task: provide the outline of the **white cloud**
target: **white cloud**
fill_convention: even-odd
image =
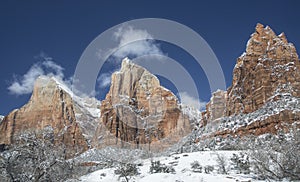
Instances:
[[[62,81],[64,77],[63,70],[65,69],[51,60],[53,59],[47,56],[43,53],[42,53],[38,56],[43,60],[39,62],[32,65],[30,69],[22,76],[14,76],[14,80],[13,81],[8,87],[9,92],[10,94],[19,95],[29,94],[32,92],[35,80],[40,76],[42,75],[53,76],[58,78]]]
[[[50,60],[45,60],[47,61],[42,62],[42,64],[46,69],[50,69],[50,70],[54,71],[54,75],[60,78],[63,78],[64,76],[63,72],[64,68],[54,62]],[[48,73],[51,74],[51,73],[52,72]]]
[[[206,103],[207,102],[204,102],[199,99],[189,95],[187,92],[180,92],[179,95],[181,99],[181,103],[187,105],[191,106],[198,109],[200,108],[200,110],[201,110],[205,109]]]
[[[106,50],[101,50],[103,49],[98,50],[97,55],[98,57],[105,58],[111,52],[113,52],[112,57],[115,58],[111,60],[113,64],[115,63],[119,64],[122,59],[129,56],[136,57],[152,54],[157,54],[164,55],[159,46],[153,39],[153,37],[145,30],[137,29],[131,26],[126,25],[121,27],[115,32],[113,34],[112,38],[118,45],[114,48]],[[100,88],[105,88],[109,86],[111,82],[111,76],[113,71],[110,73],[104,73],[99,76],[97,80],[97,84],[98,84]],[[114,71],[116,71],[116,67],[113,67]]]
[[[138,57],[143,55],[152,54],[159,54],[164,55],[159,46],[153,39],[153,38],[146,30],[136,29],[134,27],[130,26],[122,26],[124,27],[120,27],[113,35],[113,39],[119,44],[114,48],[109,50],[110,51],[100,50],[97,52],[98,56],[106,57],[108,53],[109,52],[113,52],[113,57],[119,60],[129,56]]]
[[[124,26],[120,28],[119,28],[117,32],[114,33],[114,39],[119,42],[119,45],[115,54],[115,56],[119,58],[123,58],[129,55],[136,56],[140,56],[148,54],[163,54],[159,46],[154,42],[153,38],[146,30],[136,29],[131,26]]]
[[[104,73],[102,74],[98,77],[97,82],[100,88],[105,88],[109,86],[110,86],[111,80],[111,75],[113,74],[109,73]]]

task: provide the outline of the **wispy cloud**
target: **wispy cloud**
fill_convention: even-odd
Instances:
[[[131,26],[125,26],[120,28],[119,28],[117,32],[114,33],[114,36],[115,40],[119,41],[119,45],[117,50],[115,54],[116,57],[123,58],[129,55],[135,56],[139,56],[149,54],[163,54],[158,44],[157,45],[153,39],[152,41],[153,38],[146,30],[136,29]]]
[[[134,57],[136,57],[149,54],[159,54],[163,55],[164,54],[161,50],[159,44],[158,44],[154,41],[152,36],[145,30],[137,29],[133,27],[128,25],[123,25],[125,26],[120,27],[117,31],[113,33],[113,41],[117,41],[117,45],[116,47],[109,50],[110,51],[100,50],[98,52],[98,56],[106,57],[108,52],[114,52],[113,57],[114,58],[119,61],[124,58],[129,56]]]
[[[98,77],[97,82],[100,88],[105,88],[109,86],[110,86],[111,80],[111,75],[113,74],[109,73],[104,73],[102,74]]]
[[[205,109],[206,103],[206,102],[199,100],[199,99],[189,95],[187,92],[180,92],[179,94],[181,99],[181,103],[187,105],[191,106],[198,109],[200,108],[200,110],[201,110]]]
[[[54,62],[52,58],[43,53],[42,53],[37,57],[36,58],[40,60],[38,63],[33,64],[30,68],[23,76],[15,75],[13,80],[8,87],[8,90],[10,94],[19,95],[29,94],[32,92],[35,80],[40,76],[42,75],[53,76],[62,80],[64,79],[64,73],[63,75],[64,68]]]
[[[113,52],[114,54],[112,56],[113,65],[116,66],[114,61],[116,61],[118,65],[123,58],[128,57],[137,57],[145,55],[153,54],[157,54],[164,55],[164,54],[160,48],[159,44],[154,41],[152,36],[145,30],[137,29],[133,27],[128,25],[123,25],[125,26],[120,27],[117,31],[113,33],[113,41],[117,42],[117,46],[114,48],[108,50],[110,51],[104,50],[99,50],[97,55],[102,57],[106,57],[109,52]],[[111,81],[111,76],[113,71],[104,73],[99,76],[97,80],[97,83],[100,88],[105,88],[109,86]],[[114,71],[116,71],[116,67],[113,67]]]

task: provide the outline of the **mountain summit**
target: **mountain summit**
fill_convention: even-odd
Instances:
[[[231,135],[236,136],[252,134],[258,135],[266,133],[277,133],[279,129],[283,129],[287,130],[291,125],[296,124],[300,117],[300,113],[299,109],[300,103],[300,62],[295,48],[293,44],[288,42],[283,32],[277,36],[271,28],[267,26],[265,27],[261,24],[257,24],[255,31],[247,43],[246,50],[237,60],[236,66],[233,71],[233,78],[232,85],[225,91],[219,91],[213,94],[211,100],[207,105],[206,110],[203,114],[202,125],[213,125],[217,132],[213,135]]]
[[[233,72],[233,78],[232,85],[228,90],[227,115],[231,115],[241,113],[249,113],[255,111],[261,107],[274,96],[279,93],[288,93],[295,97],[300,97],[300,62],[295,48],[293,44],[288,42],[283,32],[277,36],[270,27],[257,24],[255,31],[247,43],[246,52],[239,57]]]
[[[58,144],[63,143],[67,149],[68,156],[72,156],[78,153],[80,153],[86,150],[88,146],[86,141],[80,128],[76,122],[73,101],[71,96],[61,85],[55,78],[51,78],[44,76],[40,76],[35,82],[32,95],[28,103],[19,109],[17,109],[8,114],[3,120],[0,125],[0,143],[8,145],[13,144],[16,140],[23,132],[28,131],[36,132],[50,126],[54,131],[54,142]]]
[[[184,116],[177,98],[172,92],[161,86],[158,78],[144,68],[133,63],[126,57],[122,62],[121,69],[113,74],[110,89],[106,97],[102,102],[101,107],[101,125],[97,128],[97,133],[94,139],[94,143],[98,146],[107,143],[103,146],[114,144],[125,145],[126,143],[138,148],[146,144],[158,143],[163,148],[162,144],[160,140],[168,138],[169,143],[172,140],[176,141],[186,135],[190,132],[190,126],[189,119]],[[109,131],[112,136],[111,140],[103,140],[103,130]],[[119,143],[116,139],[120,139]]]
[[[267,133],[276,133],[281,129],[286,131],[293,125],[299,123],[300,113],[300,66],[299,59],[294,46],[288,42],[284,34],[276,35],[270,27],[257,24],[255,31],[247,43],[246,50],[237,60],[233,73],[232,85],[225,91],[219,90],[213,94],[203,113],[198,112],[188,107],[182,107],[177,98],[171,91],[161,86],[158,78],[144,68],[133,63],[126,57],[122,62],[121,69],[112,75],[110,89],[102,103],[94,98],[84,98],[76,95],[58,78],[42,76],[36,80],[31,98],[28,103],[6,115],[0,123],[0,144],[7,145],[14,144],[17,138],[26,131],[36,132],[48,127],[54,130],[53,142],[58,145],[62,144],[66,146],[66,151],[70,158],[91,148],[102,148],[113,145],[123,147],[156,150],[166,149],[193,131],[203,129],[197,135],[198,139],[192,142],[197,142],[203,135],[203,130],[211,136],[229,136],[259,135]]]

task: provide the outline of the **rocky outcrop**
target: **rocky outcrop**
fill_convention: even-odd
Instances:
[[[83,135],[87,141],[89,146],[91,147],[91,143],[92,139],[94,136],[99,123],[100,113],[100,108],[101,102],[95,98],[85,97],[79,97],[75,95],[74,94],[72,98],[73,100],[75,117],[78,124],[79,125]]]
[[[246,51],[238,58],[233,73],[233,79],[231,87],[226,91],[220,91],[213,94],[211,100],[206,106],[206,110],[203,114],[202,122],[206,125],[209,123],[217,123],[218,127],[215,126],[211,136],[225,136],[229,135],[238,136],[242,136],[251,134],[258,135],[266,133],[276,133],[280,128],[285,130],[290,126],[300,121],[299,101],[300,95],[300,62],[295,48],[293,44],[289,43],[283,33],[277,36],[269,26],[265,27],[261,24],[257,24],[256,28],[247,44]],[[283,105],[290,107],[282,108]],[[268,107],[265,106],[272,105]]]
[[[265,27],[261,24],[257,24],[255,32],[252,34],[250,39],[247,44],[246,52],[239,57],[233,72],[233,78],[232,85],[228,90],[227,110],[226,115],[228,116],[241,113],[250,113],[260,108],[273,96],[278,92],[287,93],[291,93],[292,96],[296,97],[300,97],[300,66],[299,59],[293,44],[289,43],[283,33],[277,36],[269,26]]]
[[[101,120],[94,139],[94,144],[99,147],[106,145],[110,145],[114,144],[123,146],[126,143],[138,148],[146,144],[153,145],[159,143],[160,146],[163,147],[162,141],[168,139],[169,142],[178,140],[190,131],[190,126],[189,121],[182,113],[181,108],[175,95],[170,91],[161,86],[159,80],[152,74],[145,69],[132,63],[127,58],[123,60],[120,71],[116,72],[112,75],[111,87],[106,97],[102,102],[101,107]],[[108,139],[108,134],[110,134],[110,139]]]
[[[163,149],[172,145],[196,128],[206,126],[206,131],[212,136],[242,135],[272,133],[276,133],[279,128],[288,129],[289,125],[300,121],[300,66],[299,59],[293,44],[289,43],[283,33],[277,36],[270,28],[257,23],[256,29],[247,44],[246,51],[237,59],[237,63],[234,69],[232,85],[225,91],[220,90],[214,93],[206,106],[206,111],[201,113],[188,107],[183,107],[178,103],[178,99],[172,92],[161,86],[159,80],[151,73],[127,59],[123,60],[120,71],[115,72],[112,76],[110,89],[102,103],[93,98],[84,98],[73,95],[69,89],[54,78],[42,77],[38,78],[35,84],[33,93],[28,103],[21,108],[13,111],[4,118],[0,117],[0,144],[13,144],[18,136],[25,131],[42,131],[42,129],[51,127],[54,132],[54,141],[56,145],[65,144],[69,158],[86,150],[90,147],[104,147],[114,145],[125,147],[141,148],[146,147],[152,150]]]
[[[24,132],[24,131],[37,132],[47,127],[51,127],[54,132],[54,143],[58,145],[65,144],[67,156],[71,157],[88,149],[88,146],[86,140],[83,136],[81,129],[76,121],[74,109],[74,104],[71,96],[52,78],[41,76],[35,82],[33,93],[28,103],[19,109],[13,111],[4,118],[0,125],[0,144],[13,144],[18,136]]]
[[[202,125],[206,125],[208,121],[214,121],[220,118],[225,116],[226,112],[226,108],[227,92],[222,90],[217,90],[217,91],[213,93],[211,98],[209,102],[206,105],[206,109],[202,114]]]

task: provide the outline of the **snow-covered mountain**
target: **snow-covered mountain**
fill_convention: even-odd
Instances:
[[[246,47],[246,51],[237,60],[236,66],[233,71],[233,78],[232,85],[225,91],[219,91],[214,93],[209,103],[208,103],[201,122],[204,127],[205,133],[210,133],[210,136],[222,136],[224,137],[228,135],[235,136],[255,135],[257,136],[266,133],[271,133],[275,134],[280,130],[287,130],[294,124],[300,125],[300,114],[299,110],[300,106],[299,100],[300,96],[300,62],[295,48],[293,44],[288,42],[284,34],[276,35],[272,29],[268,26],[265,27],[261,24],[257,24],[255,31],[251,36]]]
[[[98,108],[99,102],[94,99],[87,99],[81,98],[73,94],[67,86],[60,80],[54,77],[40,76],[35,82],[33,92],[31,97],[27,104],[22,107],[11,112],[0,124],[0,144],[10,145],[14,143],[23,132],[38,132],[47,127],[51,127],[54,132],[54,139],[58,145],[61,141],[66,147],[69,158],[85,151],[89,148],[89,143],[88,139],[90,139],[95,129],[96,118],[99,117],[99,110]],[[84,121],[81,120],[80,114],[86,115],[84,116],[88,119]]]
[[[102,103],[101,108],[101,116],[100,121],[110,132],[108,136],[106,131],[103,131],[103,126],[99,124],[93,143],[97,147],[101,147],[114,145],[118,145],[123,147],[142,148],[154,150],[163,150],[176,143],[183,137],[190,133],[191,129],[191,117],[188,117],[183,111],[177,97],[169,90],[161,86],[159,79],[153,74],[144,68],[135,64],[126,57],[122,62],[121,69],[112,74],[111,84],[110,89]]]
[[[53,77],[50,78],[55,81],[58,87],[60,88],[70,95],[72,98],[74,106],[74,110],[76,121],[79,125],[82,131],[83,135],[87,140],[90,146],[90,144],[92,139],[95,133],[97,127],[99,123],[100,113],[100,108],[101,102],[95,98],[94,97],[80,96],[79,96],[75,94],[71,90],[63,81]]]
[[[295,47],[288,42],[284,34],[276,35],[270,27],[257,24],[255,31],[247,43],[246,52],[240,56],[234,69],[232,85],[225,91],[219,90],[213,94],[206,106],[206,111],[201,112],[191,107],[180,104],[177,97],[169,90],[161,86],[157,77],[145,69],[133,63],[126,58],[122,62],[121,69],[113,74],[110,90],[102,102],[94,98],[74,94],[62,80],[54,77],[41,76],[36,80],[31,98],[24,106],[9,113],[6,117],[0,116],[0,151],[5,150],[6,146],[19,145],[18,137],[27,132],[33,132],[37,136],[40,131],[51,128],[51,142],[57,146],[64,146],[64,155],[77,165],[79,174],[105,168],[80,178],[84,181],[117,181],[122,171],[112,176],[126,158],[132,158],[131,162],[140,165],[139,172],[131,178],[137,181],[213,181],[217,180],[226,181],[253,180],[252,175],[242,175],[235,172],[224,175],[216,171],[219,155],[224,155],[227,161],[235,152],[231,151],[205,152],[203,150],[246,147],[245,141],[252,136],[258,138],[262,137],[270,143],[279,141],[279,148],[273,149],[278,153],[283,151],[283,138],[288,135],[296,137],[292,139],[288,138],[285,142],[296,141],[297,132],[300,127],[300,63]],[[171,170],[170,173],[149,173],[149,169],[152,164],[150,160],[157,160],[165,164],[162,170]],[[199,161],[203,168],[210,166],[209,172],[196,172],[189,167],[194,160]],[[296,168],[291,179],[297,179],[297,165],[289,168],[287,174]],[[286,133],[276,137],[274,141],[270,139],[280,132]],[[272,156],[273,163],[280,163]],[[287,171],[283,171],[281,176],[285,177]],[[40,137],[46,140],[44,133]],[[284,153],[291,156],[295,153]],[[0,163],[2,159],[0,154]]]

